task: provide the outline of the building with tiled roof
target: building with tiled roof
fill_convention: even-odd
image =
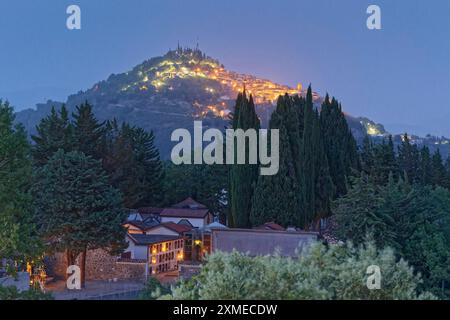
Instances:
[[[196,201],[191,198],[188,198],[168,208],[164,208],[159,215],[162,223],[168,222],[172,222],[177,224],[182,221],[187,221],[195,228],[200,228],[205,226],[209,224],[213,221],[213,216],[209,209],[204,205]]]

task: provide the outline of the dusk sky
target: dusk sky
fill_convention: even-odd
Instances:
[[[50,99],[64,101],[68,95],[91,87],[95,82],[105,79],[112,73],[125,72],[148,58],[161,55],[178,45],[194,47],[198,41],[201,49],[208,55],[218,59],[230,70],[252,74],[284,84],[295,86],[299,82],[305,85],[311,83],[314,90],[324,96],[327,91],[342,101],[344,111],[356,116],[364,116],[381,123],[392,133],[409,132],[423,135],[427,133],[450,136],[450,101],[448,96],[450,89],[450,1],[446,0],[347,0],[343,1],[329,0],[190,0],[94,0],[77,1],[53,0],[1,0],[0,36],[2,47],[0,51],[0,97],[8,100],[19,110]],[[82,13],[82,29],[70,31],[66,28],[66,7],[71,4],[80,5]],[[382,30],[368,30],[366,26],[368,4],[375,4],[381,6]]]

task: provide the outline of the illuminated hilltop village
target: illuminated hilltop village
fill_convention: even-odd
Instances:
[[[172,147],[170,140],[171,134],[175,128],[192,128],[194,120],[202,119],[204,128],[217,128],[222,129],[229,125],[228,115],[234,108],[238,92],[245,87],[247,92],[252,94],[256,104],[256,110],[263,128],[267,128],[271,114],[275,108],[274,103],[279,95],[287,93],[305,95],[305,91],[300,84],[295,88],[252,76],[229,71],[218,61],[206,55],[197,49],[183,49],[179,47],[161,56],[150,58],[127,72],[112,74],[106,79],[98,82],[89,89],[70,95],[65,102],[70,114],[79,105],[87,101],[93,106],[96,117],[103,121],[115,119],[120,123],[126,122],[153,132],[155,136],[155,143],[163,158],[168,158]],[[380,141],[389,134],[382,126],[366,118],[352,116],[346,113],[346,118],[357,141],[361,144],[366,134]],[[53,107],[60,108],[63,102],[49,101],[38,105],[36,110],[30,109],[24,110],[16,114],[17,121],[23,123],[29,133],[34,135],[40,120],[48,115]],[[412,143],[427,145],[433,152],[438,146],[444,155],[450,154],[450,139],[429,136],[423,138],[411,136]],[[316,107],[320,107],[322,99],[318,94],[313,92],[313,97]],[[401,143],[400,135],[394,135],[394,143]]]
[[[124,91],[151,91],[155,93],[163,93],[169,91],[178,91],[182,85],[179,80],[188,80],[191,84],[198,79],[198,85],[203,84],[204,94],[211,97],[211,103],[207,104],[196,98],[192,102],[197,117],[203,117],[210,113],[221,118],[225,118],[232,107],[238,92],[245,88],[247,93],[252,94],[256,104],[261,106],[274,104],[279,96],[287,93],[291,95],[298,94],[304,94],[301,83],[294,88],[250,75],[242,74],[227,70],[216,60],[206,56],[198,49],[183,49],[178,46],[178,49],[170,51],[156,63],[153,61],[142,64],[137,71],[136,81],[129,83],[120,89]],[[318,95],[314,93],[314,98],[319,99]]]

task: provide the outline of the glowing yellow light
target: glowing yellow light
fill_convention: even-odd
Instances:
[[[196,245],[200,245],[201,244],[201,240],[195,240],[194,243]]]

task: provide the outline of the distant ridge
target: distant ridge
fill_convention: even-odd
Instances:
[[[203,120],[204,127],[224,128],[228,122],[228,115],[233,109],[237,93],[245,87],[247,92],[253,95],[262,125],[266,126],[271,113],[274,109],[274,104],[278,96],[286,93],[304,95],[305,91],[300,83],[295,88],[250,75],[229,71],[217,60],[208,56],[200,50],[179,47],[175,50],[171,50],[164,55],[147,60],[127,72],[111,75],[105,80],[96,83],[89,89],[69,96],[65,102],[70,112],[77,106],[86,101],[93,105],[96,116],[101,120],[115,119],[125,121],[148,130],[153,130],[156,136],[156,144],[164,158],[168,158],[171,149],[170,134],[176,128],[192,129],[194,120]],[[49,101],[37,105],[37,110],[29,109],[17,112],[17,121],[22,122],[30,134],[34,134],[36,126],[42,118],[48,115],[52,106],[59,108],[64,102]],[[388,134],[383,127],[365,118],[357,118],[347,115],[348,122],[356,139],[361,142],[366,133],[379,140]],[[432,149],[440,146],[444,154],[450,147],[448,139],[431,137],[421,138],[413,136],[413,142],[431,145]],[[318,108],[323,99],[316,93],[312,93],[315,103]],[[396,135],[395,140],[399,141],[400,137]]]

